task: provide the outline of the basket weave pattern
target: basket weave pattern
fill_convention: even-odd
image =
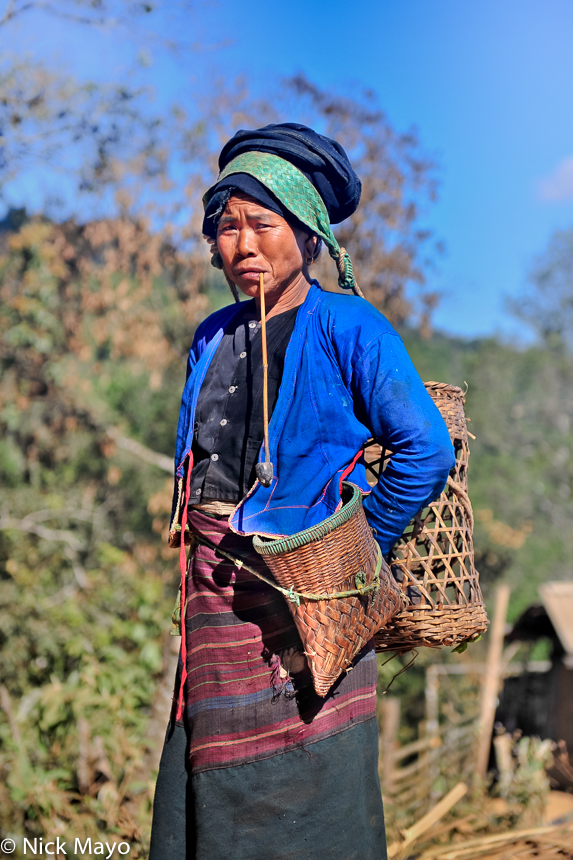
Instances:
[[[285,588],[301,592],[335,593],[369,585],[375,581],[376,568],[379,567],[380,587],[363,595],[315,601],[302,598],[299,605],[288,603],[303,644],[312,675],[315,691],[322,697],[326,696],[331,686],[348,667],[361,648],[404,606],[406,602],[387,565],[381,558],[363,510],[361,490],[347,482],[343,486],[343,509],[316,527],[286,539],[268,541],[257,536],[253,540],[254,547],[262,555],[278,583]]]
[[[411,601],[375,638],[376,651],[407,651],[420,646],[438,647],[456,645],[486,631],[488,622],[474,561],[473,538],[473,514],[467,491],[467,480],[469,453],[467,427],[464,412],[464,393],[459,387],[429,381],[426,386],[446,423],[456,454],[456,465],[441,496],[412,521],[393,551],[395,561],[402,563],[392,568]],[[369,469],[376,479],[392,454],[379,449],[374,460],[366,454]]]

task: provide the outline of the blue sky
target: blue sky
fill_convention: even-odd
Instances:
[[[243,2],[193,3],[190,9],[179,9],[174,0],[171,12],[160,20],[160,30],[202,45],[176,59],[151,44],[153,63],[145,74],[156,90],[158,105],[184,96],[189,87],[216,73],[232,78],[244,72],[262,87],[267,79],[302,71],[323,87],[347,86],[349,81],[373,89],[397,130],[417,126],[424,149],[438,160],[441,184],[438,202],[429,211],[426,220],[447,247],[437,272],[431,274],[431,286],[445,293],[434,322],[443,330],[468,336],[499,332],[513,335],[518,330],[503,312],[504,296],[519,292],[534,254],[541,252],[554,229],[573,227],[573,3],[568,0],[369,0],[262,4],[247,0]],[[125,74],[140,46],[120,30],[105,35],[65,24],[36,13],[2,36],[5,47],[31,50],[82,76],[112,79]]]

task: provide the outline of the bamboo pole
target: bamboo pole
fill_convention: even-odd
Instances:
[[[414,825],[403,832],[404,841],[400,843],[395,843],[388,848],[388,857],[393,858],[400,854],[417,840],[428,830],[449,812],[452,807],[468,792],[468,787],[464,783],[460,782],[449,792],[441,799],[439,803]]]
[[[430,748],[428,752],[428,762],[430,789],[430,801],[435,802],[439,797],[439,790],[436,785],[439,774],[439,754],[438,749],[440,745],[439,728],[439,676],[435,665],[430,665],[426,672],[426,687],[425,691],[426,711],[426,733],[430,742]]]
[[[489,636],[489,645],[487,661],[487,668],[482,689],[482,695],[480,719],[480,729],[476,771],[478,776],[483,779],[486,775],[487,769],[500,680],[502,669],[503,646],[506,620],[510,594],[509,585],[503,584],[498,588],[493,622]]]
[[[395,697],[390,696],[382,698],[379,704],[381,720],[381,734],[380,738],[381,744],[381,756],[382,790],[384,794],[388,796],[392,794],[395,765],[395,757],[400,719],[400,700]]]

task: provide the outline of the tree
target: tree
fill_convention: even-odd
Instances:
[[[53,184],[61,205],[74,196],[89,212],[90,201],[87,195],[105,200],[107,210],[118,211],[135,177],[145,183],[161,182],[166,172],[167,153],[163,145],[161,120],[144,110],[145,90],[125,84],[105,86],[79,83],[71,77],[53,73],[41,65],[17,60],[5,60],[0,69],[0,195],[6,198],[6,187],[10,181],[28,173],[36,178],[40,172],[58,179]],[[122,190],[123,194],[114,203],[113,196]]]
[[[570,350],[573,346],[573,229],[555,231],[543,253],[536,258],[529,274],[529,285],[518,298],[510,302],[510,308],[515,315],[533,329],[542,342],[555,347],[561,346]]]

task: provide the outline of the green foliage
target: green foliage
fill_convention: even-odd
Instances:
[[[151,742],[146,733],[157,680],[164,668],[163,651],[177,580],[177,557],[164,545],[173,479],[117,448],[105,431],[109,424],[161,452],[171,453],[184,366],[185,345],[206,305],[199,292],[176,280],[171,250],[158,244],[136,224],[104,222],[86,229],[34,221],[8,237],[0,263],[1,291],[0,469],[3,488],[0,514],[0,827],[10,835],[28,837],[70,833],[101,839],[115,833],[131,843],[131,856],[146,856],[151,774],[143,765]]]
[[[555,231],[543,253],[536,258],[529,274],[529,285],[517,300],[510,303],[511,310],[532,329],[536,332],[542,342],[554,350],[571,350],[573,339],[573,229]]]
[[[500,775],[499,781],[496,786],[496,793],[508,803],[507,813],[513,827],[541,826],[549,787],[549,781],[545,770],[553,764],[552,741],[540,739],[536,737],[521,737],[518,733],[513,737],[508,734],[500,734],[494,740],[497,767]]]

